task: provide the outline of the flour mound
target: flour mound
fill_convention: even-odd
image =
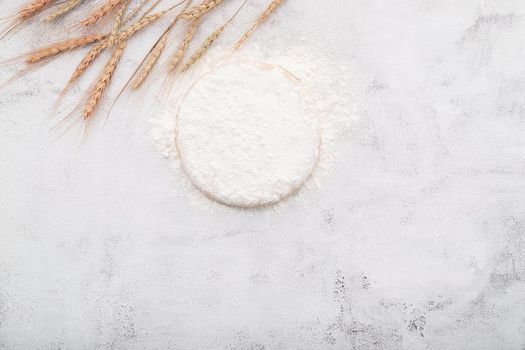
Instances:
[[[280,67],[247,62],[224,65],[205,75],[195,83],[184,98],[178,112],[175,130],[175,142],[183,170],[194,185],[207,196],[221,203],[234,207],[251,208],[274,204],[294,194],[310,177],[317,166],[321,144],[321,135],[318,119],[305,104],[305,92],[300,82],[289,73]]]

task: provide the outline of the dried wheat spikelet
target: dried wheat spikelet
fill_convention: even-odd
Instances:
[[[202,16],[223,2],[223,0],[205,0],[204,2],[191,8],[186,10],[181,13],[181,17],[182,17],[188,20],[194,20],[201,17]]]
[[[82,4],[93,4],[86,14],[72,29],[90,28],[89,33],[51,44],[7,62],[11,62],[21,60],[27,64],[26,70],[16,76],[24,75],[28,70],[38,67],[37,63],[44,62],[61,54],[79,48],[91,45],[85,55],[75,68],[69,80],[59,96],[59,101],[72,84],[84,75],[105,50],[111,50],[109,58],[100,74],[86,96],[86,103],[81,106],[82,120],[89,122],[93,117],[110,83],[123,56],[128,41],[136,34],[157,23],[174,8],[184,3],[186,7],[178,14],[170,15],[169,25],[152,45],[126,83],[115,100],[130,84],[133,89],[138,89],[151,74],[154,68],[158,63],[169,42],[169,36],[178,20],[185,19],[187,26],[181,40],[172,56],[168,57],[167,71],[172,72],[182,66],[182,71],[186,71],[206,54],[212,45],[216,43],[230,23],[249,0],[245,0],[232,17],[204,40],[190,56],[187,62],[183,61],[199,27],[207,16],[219,9],[224,0],[200,0],[197,5],[192,5],[192,0],[182,0],[174,5],[177,0],[25,0],[29,2],[14,15],[15,21],[0,37],[1,38],[29,20],[51,7],[46,21],[54,21],[67,15]],[[235,46],[237,50],[271,15],[284,0],[271,0],[270,4],[253,25],[242,37]],[[112,24],[106,32],[105,28],[108,18],[113,18]],[[157,6],[163,10],[156,10]]]
[[[153,23],[165,15],[169,10],[165,10],[146,17],[145,17],[139,21],[131,25],[125,30],[119,34],[119,40],[126,40],[133,35],[147,26]]]
[[[222,33],[226,27],[226,25],[224,25],[220,27],[207,38],[204,42],[196,51],[190,58],[188,62],[184,65],[182,69],[181,69],[183,72],[187,70],[203,56],[209,48],[218,38]]]
[[[90,90],[87,103],[84,108],[82,115],[84,120],[89,120],[94,114],[102,98],[105,91],[109,85],[111,81],[117,66],[124,52],[125,46],[126,48],[127,40],[120,43],[119,48],[116,48],[101,74],[98,79]]]
[[[21,9],[18,15],[19,20],[26,20],[31,18],[42,11],[54,2],[56,0],[34,0],[28,4]]]
[[[181,43],[169,63],[168,68],[169,71],[172,72],[176,69],[178,65],[184,56],[185,52],[194,36],[200,23],[200,19],[195,19],[190,25]]]
[[[133,81],[132,85],[132,89],[137,89],[140,87],[150,74],[155,65],[158,61],[166,45],[169,34],[173,28],[177,24],[179,17],[178,15],[166,29],[144,59],[135,72],[132,77]],[[191,0],[186,1],[185,9],[186,8],[191,5]]]
[[[125,0],[107,0],[104,4],[95,9],[91,14],[84,19],[80,21],[80,25],[85,27],[90,26],[96,23],[111,13],[115,8],[121,4]]]
[[[88,45],[93,43],[99,41],[105,37],[102,35],[95,34],[93,35],[89,35],[77,38],[70,39],[56,43],[46,47],[37,50],[29,55],[26,60],[26,64],[33,64],[49,58],[53,57],[62,53],[68,51]]]
[[[102,51],[110,46],[108,39],[101,41],[91,48],[86,55],[77,66],[70,78],[68,85],[72,83],[77,80],[100,55]]]
[[[126,0],[120,6],[120,8],[115,18],[115,20],[112,27],[111,33],[109,36],[109,42],[110,46],[114,46],[116,43],[116,39],[124,18],[124,14],[128,6],[129,2],[130,1]]]
[[[246,41],[262,24],[268,20],[268,19],[275,11],[285,0],[273,0],[266,10],[261,14],[254,24],[241,38],[235,45],[235,50],[239,49]]]
[[[105,38],[107,39],[102,40],[95,45],[86,55],[83,59],[77,66],[70,79],[66,88],[68,87],[79,78],[96,59],[102,52],[102,51],[111,46],[110,37]],[[140,21],[133,25],[125,31],[118,34],[115,39],[115,42],[123,42],[128,40],[132,36],[136,33],[164,15],[168,11],[162,11],[158,13],[144,18]]]
[[[133,82],[132,87],[134,89],[138,89],[150,74],[154,66],[158,61],[165,47],[168,38],[169,32],[165,32],[154,47],[150,54],[148,56],[142,69]]]
[[[65,86],[60,93],[57,101],[55,106],[58,106],[69,89],[81,76],[101,54],[103,50],[109,47],[109,43],[108,39],[104,39],[91,48],[74,70],[70,78]]]
[[[57,10],[52,13],[47,17],[47,21],[54,21],[70,12],[78,6],[82,1],[83,0],[69,0],[61,5]]]
[[[230,19],[220,27],[211,34],[189,59],[188,63],[186,63],[182,69],[183,72],[187,70],[201,58],[224,31],[225,29],[233,20],[242,9],[247,2],[247,0],[245,0],[243,3]]]

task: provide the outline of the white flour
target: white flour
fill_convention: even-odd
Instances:
[[[237,54],[233,62],[223,61],[220,68],[203,65],[194,67],[194,79],[187,81],[187,77],[178,82],[170,105],[154,117],[152,134],[163,154],[174,161],[179,174],[207,197],[227,205],[239,207],[254,207],[276,203],[296,192],[304,185],[311,185],[335,160],[337,140],[341,134],[345,134],[355,117],[355,109],[349,86],[349,73],[346,66],[331,56],[313,51],[309,48],[291,48],[283,55],[266,56],[263,50],[251,47],[249,59],[268,62],[263,69],[260,64],[249,63]]]
[[[321,140],[318,119],[304,104],[303,92],[300,83],[280,68],[246,62],[221,66],[198,81],[184,99],[178,114],[175,132],[175,139],[182,167],[194,185],[209,197],[227,205],[246,208],[257,207],[279,202],[298,190],[310,176],[317,164]]]

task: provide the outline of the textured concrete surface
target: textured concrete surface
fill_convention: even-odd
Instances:
[[[181,190],[167,160],[159,156],[148,134],[148,119],[139,109],[122,108],[80,148],[74,131],[56,141],[48,129],[56,122],[46,116],[64,80],[63,65],[73,65],[66,59],[27,76],[0,92],[0,350],[54,349],[454,349],[525,350],[525,2],[518,0],[328,0],[288,0],[279,14],[253,39],[265,43],[269,52],[286,49],[300,37],[314,49],[334,52],[352,68],[354,94],[362,117],[340,145],[339,161],[318,188],[278,209],[252,212],[196,207]],[[2,43],[1,57],[8,57],[50,35],[43,33]],[[251,3],[239,23],[245,23],[263,4]],[[10,74],[2,67],[2,79]]]

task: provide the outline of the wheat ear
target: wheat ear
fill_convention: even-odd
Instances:
[[[54,21],[70,12],[78,6],[82,1],[83,0],[69,0],[61,5],[57,10],[52,13],[47,17],[47,21]]]
[[[127,0],[122,3],[118,12],[115,18],[109,38],[109,42],[110,46],[114,46],[116,43],[116,39],[124,18],[124,14],[129,4],[129,0]]]
[[[285,0],[273,0],[266,10],[261,14],[254,24],[241,38],[235,45],[235,50],[238,50],[246,41],[262,24],[268,20],[268,19],[275,11]]]
[[[61,95],[63,95],[72,84],[83,74],[102,52],[102,51],[111,46],[109,39],[109,37],[97,43],[98,44],[93,47],[91,49],[77,66],[69,80],[66,86],[63,90]],[[134,34],[142,29],[147,25],[152,23],[159,18],[169,10],[167,10],[148,17],[143,18],[142,22],[137,23],[127,30],[119,34],[115,40],[117,42],[123,42],[128,40]]]
[[[141,71],[134,80],[132,84],[132,89],[138,89],[146,79],[159,59],[166,45],[167,37],[168,39],[169,32],[165,32],[159,40],[153,49],[148,56],[146,61]]]
[[[168,66],[168,71],[172,72],[176,69],[178,65],[184,56],[185,52],[194,36],[200,23],[200,19],[195,19],[197,20],[192,21],[182,41],[177,50],[171,59]]]
[[[15,19],[13,23],[0,35],[0,39],[2,39],[11,33],[17,28],[24,22],[30,19],[36,15],[55,2],[55,0],[34,0],[22,7],[20,11],[15,15]]]
[[[222,0],[205,0],[200,4],[192,7],[186,10],[181,13],[181,17],[182,17],[188,20],[194,20],[201,17],[202,16],[206,13],[210,11],[218,5],[222,3],[224,1]]]
[[[133,35],[147,26],[153,23],[165,15],[169,10],[165,10],[143,18],[139,21],[131,25],[125,30],[119,34],[119,40],[126,40]]]
[[[23,21],[31,18],[42,11],[47,7],[52,4],[55,0],[33,0],[21,9],[18,15],[19,20]]]
[[[70,78],[68,85],[72,84],[74,82],[83,74],[102,52],[102,51],[110,46],[108,39],[101,41],[91,48],[86,55],[77,66]]]
[[[224,31],[225,29],[233,20],[242,9],[248,0],[245,0],[243,3],[230,19],[210,35],[204,42],[196,51],[190,58],[188,62],[186,63],[182,69],[183,72],[187,70],[201,58]]]
[[[90,120],[94,114],[102,98],[105,91],[109,85],[111,81],[117,66],[124,52],[125,46],[126,48],[127,41],[124,41],[116,48],[98,79],[89,92],[88,101],[83,110],[82,116],[85,121]]]
[[[201,58],[209,48],[222,33],[226,27],[226,25],[224,25],[220,27],[208,37],[205,41],[196,51],[190,58],[188,62],[183,66],[182,70],[183,72],[187,70]]]
[[[100,20],[105,17],[119,5],[124,1],[122,0],[107,0],[104,4],[95,9],[89,16],[79,22],[81,26],[90,26],[96,23]]]
[[[101,40],[105,36],[96,34],[94,35],[89,35],[77,38],[70,39],[60,42],[51,45],[37,50],[29,55],[26,60],[26,64],[33,64],[41,61],[55,56],[67,51],[82,47],[87,45]]]
[[[142,66],[142,68],[133,81],[132,85],[132,89],[138,89],[148,77],[155,65],[158,61],[166,45],[169,34],[178,21],[179,17],[178,15],[171,23],[158,40],[148,54],[139,67],[139,70]],[[186,8],[191,4],[191,0],[186,1]]]

